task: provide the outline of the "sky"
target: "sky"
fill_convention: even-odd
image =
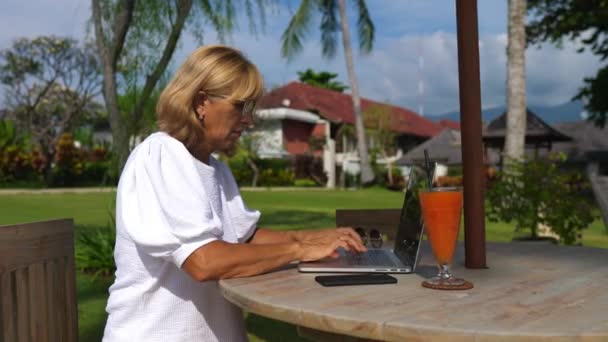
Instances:
[[[398,105],[431,116],[459,109],[455,0],[367,0],[369,11],[377,29],[373,52],[364,55],[355,50],[355,66],[361,95],[366,98]],[[260,68],[268,88],[276,87],[297,79],[297,72],[310,68],[317,71],[330,71],[338,74],[338,81],[348,84],[344,58],[340,47],[338,55],[331,61],[321,57],[319,26],[312,26],[301,53],[290,62],[280,57],[280,37],[300,1],[282,0],[268,11],[266,28],[256,35],[249,33],[247,21],[238,21],[239,28],[229,38],[227,43],[240,49]],[[547,106],[568,102],[582,85],[583,78],[594,75],[600,66],[600,59],[587,52],[577,54],[577,42],[566,42],[561,49],[549,44],[529,47],[526,54],[527,90],[529,104]],[[90,0],[1,0],[0,5],[0,49],[8,48],[14,39],[22,37],[32,38],[41,35],[71,36],[82,41],[86,35],[86,23],[90,15]],[[507,26],[507,0],[478,0],[482,108],[503,106],[505,102]],[[194,38],[185,35],[172,60],[171,67],[175,69],[198,44]],[[212,29],[208,27],[205,32],[203,44],[219,43]],[[356,36],[356,20],[351,6],[350,16],[351,36]],[[358,46],[357,40],[353,40],[353,48]]]

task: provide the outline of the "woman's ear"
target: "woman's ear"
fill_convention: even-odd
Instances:
[[[203,118],[204,118],[209,101],[207,95],[203,92],[198,92],[195,97],[193,101],[193,108],[199,120],[203,120]]]

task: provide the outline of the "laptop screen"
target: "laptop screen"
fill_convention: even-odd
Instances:
[[[424,177],[419,180],[416,174],[416,170],[412,168],[405,191],[404,202],[401,210],[400,221],[395,241],[394,252],[403,262],[415,267],[420,242],[423,231],[423,227],[419,202],[418,193],[420,182]]]

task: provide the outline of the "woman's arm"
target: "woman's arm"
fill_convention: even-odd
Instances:
[[[203,281],[250,276],[264,273],[296,260],[303,261],[309,261],[321,259],[330,256],[336,256],[336,249],[340,247],[350,251],[364,251],[365,247],[358,241],[347,234],[342,234],[333,238],[314,239],[307,241],[276,243],[266,243],[262,244],[254,243],[247,244],[237,243],[229,243],[221,241],[214,241],[203,246],[194,251],[183,263],[182,269],[197,281]],[[261,239],[272,238],[273,234],[266,236],[262,233]],[[282,235],[277,235],[273,238],[280,237]],[[252,242],[256,240],[255,236]]]
[[[339,227],[341,228],[305,230],[299,230],[279,231],[262,228],[258,228],[252,237],[249,242],[253,244],[285,243],[293,242],[310,241],[322,239],[328,240],[332,240],[342,236],[346,235],[357,241],[362,245],[361,237],[350,227]]]
[[[297,242],[294,235],[295,231],[283,231],[273,230],[265,228],[257,228],[253,236],[250,238],[249,243],[254,244],[269,244],[284,243]]]

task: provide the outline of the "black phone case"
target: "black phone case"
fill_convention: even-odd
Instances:
[[[358,285],[367,285],[388,284],[392,284],[397,283],[397,279],[393,277],[386,274],[382,274],[357,274],[335,275],[330,275],[316,276],[315,279],[318,283],[324,286],[335,286]]]

